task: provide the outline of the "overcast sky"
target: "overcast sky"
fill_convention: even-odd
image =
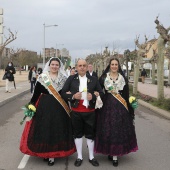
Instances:
[[[58,24],[58,27],[46,27],[45,30],[46,37],[45,44],[46,48],[56,47],[60,49],[64,47],[68,49],[72,58],[83,57],[83,58],[90,54],[99,53],[107,44],[110,50],[117,49],[118,53],[123,53],[125,49],[135,50],[134,39],[140,34],[139,42],[143,44],[145,33],[150,39],[159,37],[155,29],[156,25],[154,22],[159,13],[159,20],[164,26],[166,28],[170,26],[170,0],[95,0],[0,0],[0,8],[3,8],[4,12],[3,19],[4,17],[4,24],[5,28],[10,28],[13,32],[18,31],[17,39],[8,46],[14,48],[24,48],[28,50],[37,51],[39,55],[44,45],[44,28],[43,24],[48,25]],[[9,33],[5,30],[4,34]]]

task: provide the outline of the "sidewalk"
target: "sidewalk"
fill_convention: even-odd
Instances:
[[[22,82],[16,83],[16,89],[14,89],[14,86],[11,90],[11,93],[5,93],[5,89],[4,85],[3,87],[0,87],[0,106],[1,106],[13,100],[18,97],[23,95],[29,92],[30,90],[30,83],[28,81],[24,81]],[[31,94],[30,95],[31,97]]]
[[[152,84],[148,83],[143,84],[142,82],[138,82],[138,91],[143,94],[148,95],[152,97],[157,98],[157,85]],[[153,106],[152,105],[148,103],[143,101],[144,100],[138,100],[140,105],[141,105],[148,108],[149,109],[154,111],[158,114],[168,119],[170,119],[170,112],[163,110],[157,107]],[[166,98],[170,98],[170,87],[164,87],[164,97]]]
[[[145,94],[155,98],[157,98],[157,85],[146,83],[143,84],[142,82],[138,82],[138,91],[142,93],[143,94]],[[166,98],[170,98],[170,87],[165,87],[164,85],[164,97]]]

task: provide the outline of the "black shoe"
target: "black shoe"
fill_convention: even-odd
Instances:
[[[118,166],[118,160],[113,160],[113,166],[116,167]]]
[[[76,167],[82,166],[81,165],[83,161],[84,160],[82,160],[78,158],[78,160],[77,158],[74,164]]]
[[[47,158],[42,159],[46,162],[50,159],[48,158]]]
[[[108,160],[111,161],[113,160],[113,157],[109,155],[108,156]]]
[[[48,160],[48,164],[49,166],[53,166],[54,165],[54,161]]]
[[[89,158],[89,162],[94,166],[99,166],[99,163],[98,162],[94,157],[91,161]]]

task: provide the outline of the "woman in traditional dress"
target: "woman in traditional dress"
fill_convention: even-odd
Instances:
[[[75,152],[75,147],[73,138],[72,133],[71,122],[69,113],[70,113],[69,107],[61,97],[60,93],[65,82],[67,77],[64,71],[61,66],[61,61],[57,58],[51,58],[46,64],[42,74],[40,74],[37,80],[33,96],[32,97],[30,103],[36,107],[36,111],[34,117],[29,121],[27,121],[21,138],[20,147],[21,152],[33,156],[41,157],[48,161],[48,165],[50,166],[54,165],[54,158],[61,157],[67,157]]]
[[[134,110],[131,106],[129,102],[129,90],[128,83],[121,69],[118,58],[112,58],[110,62],[106,69],[103,73],[99,80],[101,85],[105,89],[105,94],[103,100],[103,107],[97,111],[97,128],[95,144],[95,152],[105,154],[103,155],[108,155],[108,160],[112,160],[113,166],[118,166],[118,157],[138,150],[137,141],[135,131],[135,127],[133,123],[134,119]]]

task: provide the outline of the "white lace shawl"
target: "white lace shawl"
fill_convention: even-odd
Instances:
[[[42,74],[46,74],[48,77],[53,86],[56,90],[56,91],[60,91],[63,87],[67,78],[67,77],[60,72],[59,72],[56,80],[55,81],[55,82],[52,81],[50,77],[49,72],[45,72]],[[51,93],[48,89],[41,76],[41,74],[40,74],[37,80],[37,81],[41,83],[41,85],[42,85],[49,91],[50,95]]]
[[[118,78],[114,83],[112,79],[111,81],[110,72],[108,72],[104,83],[105,89],[108,90],[108,88],[105,83],[107,80],[109,81],[111,85],[115,88],[115,92],[118,93],[119,90],[123,90],[123,89],[125,85],[126,84],[123,76],[119,73],[118,74]]]

